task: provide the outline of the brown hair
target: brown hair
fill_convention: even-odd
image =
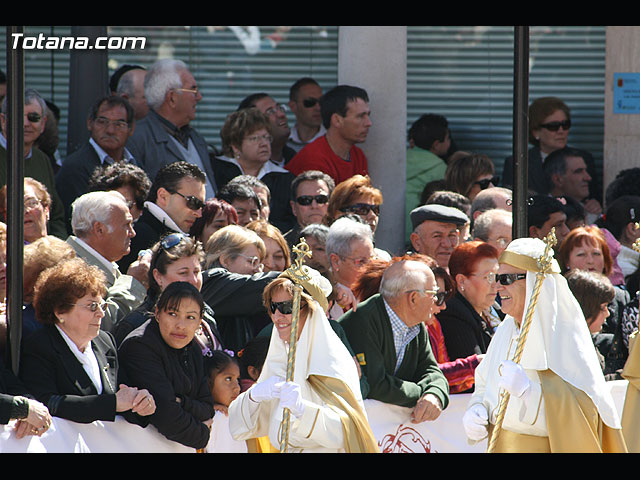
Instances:
[[[566,115],[568,120],[570,117],[570,109],[562,100],[556,97],[542,97],[533,101],[529,107],[529,142],[533,145],[538,145],[539,141],[534,136],[533,131],[539,129],[544,119],[548,117],[558,110],[562,110]]]
[[[245,228],[255,232],[262,238],[266,237],[275,241],[281,249],[285,258],[285,269],[291,265],[291,253],[287,242],[279,229],[263,219],[258,219],[247,224]]]
[[[228,115],[220,132],[223,152],[228,156],[233,157],[232,146],[240,147],[244,139],[249,135],[261,129],[266,129],[271,135],[271,124],[268,116],[253,106],[233,112]]]
[[[86,295],[93,295],[105,297],[107,291],[105,274],[96,266],[90,266],[82,258],[71,258],[43,271],[36,282],[34,289],[34,299],[33,303],[37,319],[44,324],[54,324],[58,322],[56,313],[65,313],[71,310],[76,301]]]
[[[615,298],[615,290],[611,282],[605,275],[594,272],[590,272],[581,270],[573,270],[566,274],[567,283],[571,291],[580,305],[588,325],[595,319],[601,309],[601,305],[610,303]]]
[[[369,176],[355,175],[338,184],[332,192],[328,202],[326,223],[329,225],[334,221],[341,216],[340,209],[354,203],[355,199],[361,196],[372,196],[375,203],[379,204],[383,204],[383,197],[381,191],[372,185]]]
[[[268,284],[263,291],[263,304],[270,315],[270,303],[276,291],[282,290],[288,293],[293,299],[294,291],[294,287],[293,283],[290,279],[283,277],[278,277]],[[306,318],[309,313],[315,308],[315,302],[311,296],[302,290],[300,301],[300,318]]]
[[[467,197],[472,188],[475,181],[482,175],[493,175],[495,172],[495,167],[493,162],[487,155],[475,154],[463,156],[450,160],[445,172],[445,179],[446,189],[463,195]]]

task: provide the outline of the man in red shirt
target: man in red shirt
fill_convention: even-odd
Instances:
[[[326,134],[304,147],[284,168],[296,175],[308,170],[319,170],[331,176],[337,184],[357,174],[368,175],[367,159],[364,153],[356,144],[364,142],[371,126],[369,103],[367,92],[359,87],[340,85],[327,92],[321,99],[321,112],[323,120],[323,124],[327,130]]]

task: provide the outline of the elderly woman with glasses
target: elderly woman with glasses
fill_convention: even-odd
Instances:
[[[82,259],[72,258],[46,270],[39,276],[34,289],[34,303],[37,319],[45,325],[26,339],[22,351],[20,378],[33,395],[49,409],[51,415],[80,423],[90,423],[97,420],[114,421],[117,414],[123,415],[129,421],[140,424],[145,421],[141,418],[154,414],[156,406],[154,397],[146,390],[128,386],[119,380],[119,358],[112,335],[100,329],[105,307],[104,298],[106,291],[104,274],[97,267],[88,265]]]
[[[30,177],[25,177],[24,182],[24,242],[31,243],[40,238],[47,236],[48,232],[48,221],[49,221],[52,198],[44,184]],[[0,191],[0,209],[2,212],[2,220],[6,221],[7,209],[7,188],[5,185]]]
[[[453,251],[449,263],[450,274],[455,284],[455,294],[446,302],[446,309],[437,314],[443,333],[447,351],[450,359],[466,358],[474,354],[484,354],[487,350],[496,326],[500,322],[499,309],[496,304],[497,287],[495,276],[499,268],[497,251],[493,246],[481,241],[471,241],[460,245]]]
[[[528,152],[528,186],[529,190],[539,194],[549,194],[550,186],[542,168],[544,159],[552,152],[566,147],[568,143],[568,138],[572,124],[570,108],[560,99],[556,97],[542,97],[533,101],[529,107],[528,141],[532,146]],[[593,180],[590,185],[591,197],[601,202],[602,193],[599,178],[596,174],[594,160],[590,153],[582,150],[581,155],[587,165],[588,172]],[[514,164],[513,157],[511,156],[505,160],[502,175],[503,186],[512,188],[514,184]]]

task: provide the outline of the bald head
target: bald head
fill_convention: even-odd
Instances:
[[[380,291],[381,295],[388,301],[392,301],[410,290],[414,290],[431,289],[435,288],[435,277],[432,271],[425,263],[411,260],[406,260],[393,263],[386,269],[381,280]]]

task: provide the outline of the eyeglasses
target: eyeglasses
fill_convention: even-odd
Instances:
[[[286,113],[287,109],[284,105],[280,104],[278,104],[273,107],[271,107],[264,112],[266,115],[271,116],[280,113]]]
[[[271,143],[273,139],[272,135],[266,134],[264,135],[257,135],[251,136],[246,138],[247,141],[254,144],[257,144],[263,141],[267,143]]]
[[[272,314],[275,314],[276,310],[285,315],[291,314],[293,310],[293,300],[286,300],[288,301],[276,302],[270,302],[270,310]]]
[[[527,274],[515,273],[506,273],[502,274],[496,274],[496,281],[503,285],[509,285],[513,284],[517,280],[525,279]]]
[[[371,259],[369,257],[365,258],[357,258],[346,256],[341,256],[339,257],[343,260],[348,260],[352,262],[358,268],[363,266],[369,263]]]
[[[329,199],[328,195],[321,194],[319,195],[302,195],[296,198],[296,202],[300,205],[307,206],[311,205],[314,200],[319,204],[327,204]]]
[[[197,87],[194,89],[178,88],[174,89],[174,90],[186,92],[196,95],[199,93],[199,89]]]
[[[372,204],[360,203],[356,203],[356,204],[340,208],[341,212],[349,213],[353,213],[362,216],[366,216],[371,210],[375,215],[379,215],[380,209],[380,205]]]
[[[319,104],[320,99],[312,97],[308,97],[310,98],[305,98],[302,103],[305,108],[310,108],[314,107],[318,102]]]
[[[160,243],[163,249],[168,250],[172,248],[181,243],[184,238],[188,238],[184,234],[180,233],[173,233],[166,236],[162,239]]]
[[[36,208],[41,205],[41,201],[37,198],[29,197],[24,200],[24,211],[26,212]]]
[[[252,268],[256,268],[262,265],[258,256],[250,256],[242,254],[236,254],[246,259],[247,259],[250,264]]]
[[[112,124],[116,129],[123,130],[128,129],[129,125],[126,121],[122,120],[111,120],[104,117],[97,117],[94,121],[97,125],[103,128],[107,128]]]
[[[492,184],[495,186],[499,184],[500,178],[499,176],[495,176],[491,178],[479,180],[474,182],[474,184],[479,185],[482,190],[489,188],[489,185]]]
[[[405,291],[405,293],[418,292],[424,293],[431,294],[435,305],[440,306],[445,302],[446,298],[446,292],[441,292],[438,290],[418,289],[411,290]]]
[[[567,120],[563,121],[558,121],[550,122],[545,124],[541,124],[540,127],[555,132],[559,130],[562,127],[565,131],[570,129],[571,125],[571,121],[570,120]]]
[[[94,301],[87,305],[73,304],[68,304],[71,306],[80,306],[88,309],[92,312],[94,313],[99,309],[104,313],[106,313],[107,309],[107,303],[103,301],[104,302],[98,302]]]
[[[190,209],[196,211],[201,209],[205,206],[205,202],[198,198],[194,196],[186,196],[177,191],[173,191],[167,190],[172,194],[176,194],[182,197],[186,200],[186,206]]]
[[[37,123],[41,121],[43,116],[35,112],[30,112],[26,114],[27,119],[32,123]]]
[[[503,237],[500,237],[496,239],[488,239],[489,242],[494,242],[501,248],[505,248],[510,242],[511,241],[507,238]]]
[[[482,276],[477,274],[469,274],[472,276],[476,276],[482,278],[487,281],[490,285],[496,282],[497,281],[496,276],[498,276],[494,273],[492,272],[486,275]]]

